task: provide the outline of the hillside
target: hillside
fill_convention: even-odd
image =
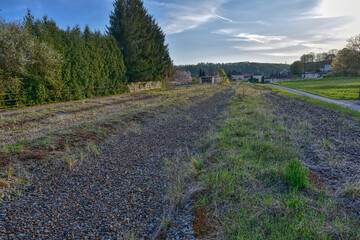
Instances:
[[[259,73],[267,75],[274,74],[281,71],[285,70],[289,70],[290,65],[284,64],[257,63],[253,62],[240,62],[236,63],[200,63],[196,65],[180,65],[175,68],[184,70],[189,71],[193,74],[199,74],[199,69],[205,70],[205,72],[216,72],[219,68],[223,68],[227,73],[230,71],[235,71],[239,72],[252,74]]]

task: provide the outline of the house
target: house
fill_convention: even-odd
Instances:
[[[191,77],[194,78],[199,78],[199,75],[195,74],[191,74]]]
[[[215,78],[220,77],[220,74],[217,72],[207,72],[206,75],[208,77],[217,77]]]
[[[272,83],[286,81],[294,78],[293,77],[288,71],[281,71],[283,72],[279,72],[275,74],[271,74],[268,79],[265,79],[266,84],[267,82]]]
[[[206,76],[201,77],[201,81],[199,82],[206,83],[211,83],[213,84],[217,83],[220,76],[221,75],[217,72],[208,72],[207,71]]]
[[[329,61],[325,61],[319,62],[320,66],[323,66],[319,68],[319,71],[323,73],[331,73],[332,67],[331,68],[332,60],[327,60]]]
[[[321,73],[313,72],[310,72],[302,74],[302,78],[305,79],[318,79],[322,77],[322,74]]]
[[[231,74],[233,80],[238,80],[236,81],[244,80],[244,74],[243,74],[240,72],[233,71]]]
[[[330,73],[332,69],[331,64],[325,64],[324,67],[320,68],[320,71],[324,73]]]
[[[271,74],[269,78],[272,79],[291,79],[292,77],[290,73],[288,72],[278,72],[280,73],[272,74]]]
[[[251,77],[253,75],[249,74],[244,74],[243,76],[243,80],[248,81]]]
[[[263,81],[261,80],[265,77],[264,76],[263,74],[255,74],[254,73],[253,78],[258,80],[259,83]]]

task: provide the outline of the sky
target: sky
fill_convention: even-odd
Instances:
[[[360,33],[360,16],[357,12],[360,8],[360,0],[201,0],[143,0],[149,13],[154,16],[166,34],[166,40],[169,45],[171,56],[175,64],[195,64],[199,62],[238,62],[245,61],[256,62],[289,63],[299,59],[302,54],[313,52],[321,52],[345,47],[347,39]],[[30,8],[34,17],[41,17],[45,14],[54,19],[61,28],[78,24],[83,28],[87,24],[94,30],[99,30],[104,32],[109,21],[109,14],[113,9],[112,0],[1,0],[0,7],[0,15],[7,21],[20,20],[26,13],[26,9]]]

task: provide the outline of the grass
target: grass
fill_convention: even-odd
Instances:
[[[195,170],[199,168],[197,180],[198,184],[206,189],[196,196],[200,210],[203,208],[211,214],[207,224],[213,224],[218,238],[223,239],[345,239],[358,239],[360,235],[360,228],[358,221],[344,214],[324,189],[319,188],[309,181],[309,170],[296,159],[297,150],[292,144],[290,130],[283,126],[282,117],[271,112],[269,104],[259,92],[253,92],[250,85],[242,84],[238,91],[238,95],[232,102],[229,110],[220,124],[209,136],[202,158],[194,163]],[[207,232],[208,236],[198,236],[204,238],[211,237],[212,233]],[[350,195],[355,192],[351,186]]]
[[[349,114],[356,117],[360,119],[360,112],[345,108],[335,104],[329,103],[316,99],[315,99],[308,97],[299,95],[289,92],[285,90],[270,86],[266,85],[262,85],[262,86],[270,89],[276,92],[278,92],[282,94],[283,95],[290,96],[296,98],[301,99],[310,103],[324,107],[329,108],[345,113]]]
[[[310,93],[311,93],[329,98],[335,99],[346,100],[355,100],[359,99],[360,81],[360,77],[344,78],[337,77],[335,78],[318,79],[304,80],[294,80],[292,81],[273,83],[278,85],[295,89]]]

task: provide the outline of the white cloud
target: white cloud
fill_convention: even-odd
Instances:
[[[284,36],[269,36],[254,34],[244,33],[240,33],[232,36],[238,38],[232,40],[239,41],[245,41],[263,43],[267,43],[271,41],[281,41],[287,38]]]
[[[158,6],[162,8],[162,12],[166,13],[165,20],[160,22],[166,34],[174,34],[183,32],[187,30],[193,29],[203,24],[213,20],[217,18],[231,22],[231,20],[221,16],[217,14],[218,9],[225,3],[229,0],[201,0],[196,2],[196,7],[194,7],[194,2],[184,0],[181,5],[179,4],[169,3],[158,1],[148,1],[148,4],[154,5]]]
[[[223,17],[219,15],[217,15],[215,16],[223,20],[233,23],[233,20]]]
[[[212,31],[213,34],[226,35],[234,34],[237,30],[235,29],[220,29]]]
[[[235,59],[238,57],[244,59],[255,59],[259,61],[272,59],[292,61],[299,58],[303,54],[313,51],[320,52],[335,48],[339,49],[345,46],[347,38],[359,33],[360,16],[357,12],[360,7],[360,0],[274,0],[270,1],[260,0],[217,0],[159,0],[151,3],[160,7],[164,18],[159,20],[161,25],[167,34],[183,33],[184,34],[168,37],[181,49],[176,52],[179,57],[191,59],[196,57],[202,61],[219,57]],[[185,32],[198,27],[198,31]],[[211,32],[217,36],[210,37]]]
[[[341,26],[341,33],[346,35],[348,37],[352,36],[359,33],[360,19],[359,11],[360,7],[360,0],[323,0],[319,7],[319,12],[322,16],[327,17],[347,17],[351,19],[345,26]]]

